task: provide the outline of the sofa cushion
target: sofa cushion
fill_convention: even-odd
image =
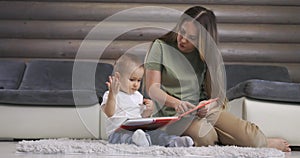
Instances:
[[[72,61],[49,61],[38,60],[27,63],[27,68],[24,75],[23,80],[18,90],[14,91],[0,92],[3,95],[0,102],[3,102],[15,104],[21,103],[35,105],[74,105],[74,99],[77,98],[81,104],[90,104],[95,102],[95,99],[100,102],[102,101],[102,96],[107,89],[105,82],[108,80],[108,76],[112,74],[113,67],[111,64],[91,62],[76,62],[76,64]],[[91,101],[86,103],[83,99],[78,99],[87,95],[85,94],[89,94],[92,96]],[[73,81],[77,81],[75,85]],[[72,93],[74,92],[81,92],[79,93]]]
[[[25,90],[71,90],[72,88],[72,72],[73,62],[65,61],[32,61],[28,63],[27,64],[27,69],[24,75],[23,81],[22,82],[20,86],[20,89]]]
[[[241,82],[252,79],[256,79],[273,81],[286,82],[291,82],[291,80],[288,71],[285,67],[278,66],[264,65],[249,65],[229,64],[225,65],[225,66],[227,82],[227,90],[233,87]]]
[[[82,91],[64,90],[0,90],[0,103],[11,104],[22,105],[39,106],[43,105],[58,106],[83,106],[94,105],[98,103],[98,99],[94,91],[80,90]],[[80,100],[80,104],[75,104],[73,93],[76,93],[77,100]]]
[[[12,61],[4,60],[0,60],[0,89],[17,89],[19,86],[23,76],[24,71],[26,66],[24,62],[18,61]]]
[[[227,96],[229,100],[230,100],[242,97],[247,97],[257,99],[273,101],[291,102],[295,102],[299,103],[300,101],[300,83],[276,82],[278,81],[255,80],[248,80],[238,84],[227,91]]]
[[[97,95],[102,96],[105,91],[107,90],[107,86],[104,84],[107,80],[109,75],[111,75],[113,67],[111,64],[90,62],[76,62],[78,70],[73,71],[74,61],[45,61],[39,60],[37,61],[32,61],[27,64],[27,69],[24,75],[24,78],[20,87],[21,90],[71,90],[75,87],[71,85],[74,80],[75,79],[71,77],[79,77],[80,82],[76,82],[76,87],[75,85],[76,90],[97,90]],[[91,83],[90,80],[92,76],[95,82]],[[75,76],[73,72],[78,72]],[[96,70],[93,69],[96,68]]]

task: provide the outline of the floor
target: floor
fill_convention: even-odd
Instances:
[[[125,158],[130,157],[130,158],[134,157],[143,158],[152,158],[153,156],[152,157],[150,156],[138,155],[140,156],[134,155],[101,155],[91,154],[81,155],[83,154],[75,155],[64,155],[56,154],[50,155],[34,154],[30,154],[16,153],[15,147],[17,142],[15,141],[0,141],[0,157],[3,158],[97,158],[95,157],[104,158]],[[287,153],[285,154],[285,158],[299,158],[300,156],[300,151],[293,151],[289,153]]]

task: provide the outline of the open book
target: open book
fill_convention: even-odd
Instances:
[[[159,117],[141,118],[132,118],[128,119],[121,124],[120,128],[122,128],[128,130],[135,130],[139,129],[148,130],[154,130],[158,128],[162,127],[168,124],[175,122],[179,120],[183,117],[199,109],[200,108],[209,104],[216,101],[219,98],[214,98],[216,99],[211,99],[207,101],[204,103],[200,104],[194,108],[178,116],[166,117]]]

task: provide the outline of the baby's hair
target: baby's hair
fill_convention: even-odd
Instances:
[[[130,74],[135,70],[138,68],[143,67],[143,60],[141,60],[138,56],[131,54],[123,54],[116,62],[114,68],[114,73],[117,72],[124,75],[125,74]]]

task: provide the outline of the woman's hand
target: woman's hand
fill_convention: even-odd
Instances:
[[[144,103],[143,105],[144,107],[145,105],[144,110],[142,114],[142,117],[149,117],[153,114],[154,110],[154,104],[152,100],[148,99],[144,99],[143,102]]]
[[[204,118],[207,114],[208,110],[209,109],[205,106],[199,109],[198,110],[196,115],[200,118]],[[202,104],[208,102],[206,101],[202,101],[197,105]]]
[[[176,112],[179,114],[181,114],[195,107],[196,106],[186,101],[181,101],[180,104],[178,104],[175,108]]]

